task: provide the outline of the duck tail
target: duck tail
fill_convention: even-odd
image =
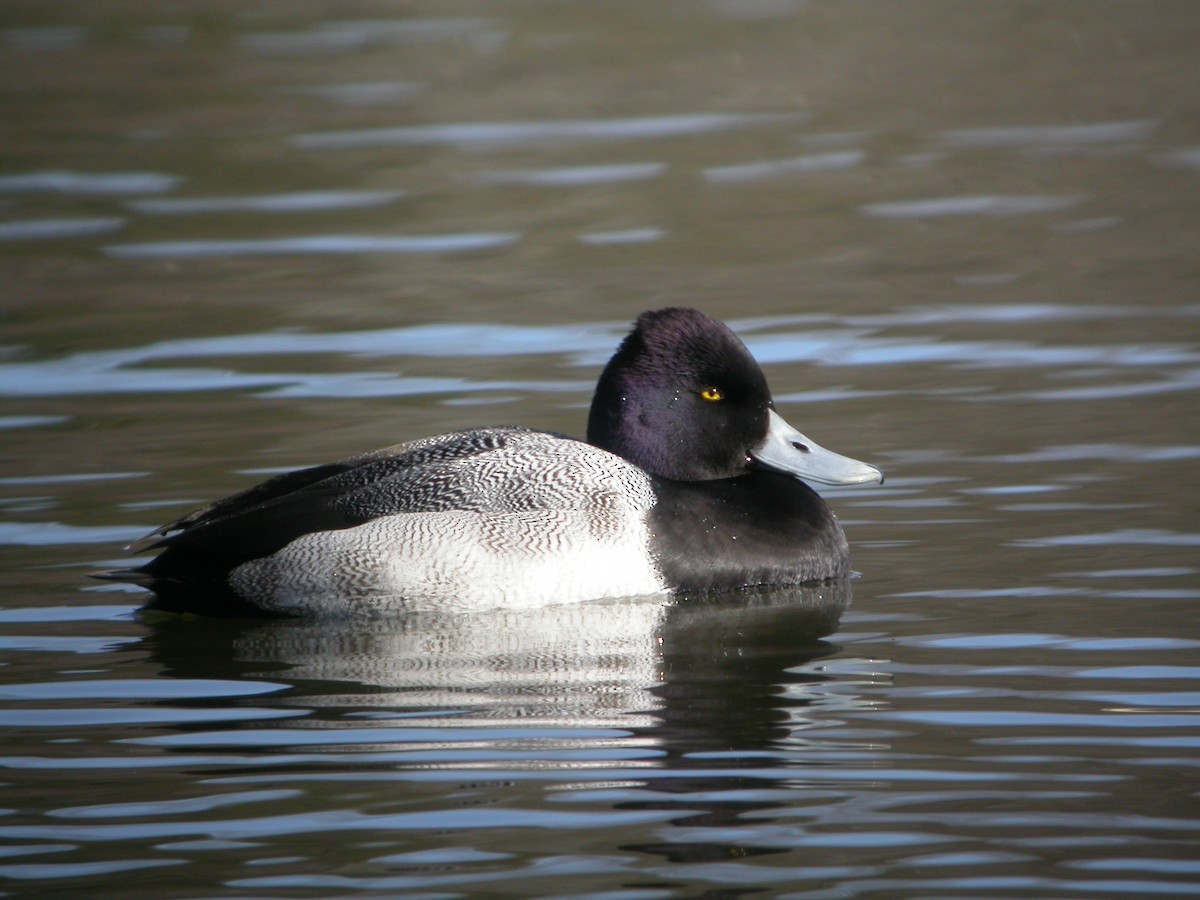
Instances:
[[[148,588],[152,586],[156,579],[152,574],[141,568],[125,568],[93,572],[88,573],[88,577],[99,580],[133,584]]]

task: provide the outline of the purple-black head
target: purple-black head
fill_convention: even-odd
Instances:
[[[883,481],[877,468],[826,451],[787,424],[776,412],[764,374],[744,344],[726,325],[690,308],[669,308],[643,313],[600,375],[588,421],[587,441],[627,459],[653,475],[676,480],[700,481],[739,476],[755,466],[777,469],[813,482],[841,484]]]

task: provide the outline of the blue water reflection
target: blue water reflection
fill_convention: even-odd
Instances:
[[[417,377],[373,371],[330,374],[305,372],[243,373],[228,370],[146,366],[150,362],[321,354],[385,357],[489,357],[548,354],[566,358],[573,367],[599,367],[607,359],[625,324],[602,323],[536,327],[478,323],[465,325],[435,324],[352,332],[309,333],[281,332],[165,341],[128,349],[82,353],[52,361],[0,363],[0,395],[15,397],[73,396],[102,393],[150,393],[229,389],[260,389],[274,396],[336,397],[522,391],[587,391],[593,380],[492,381],[439,377]],[[970,308],[914,311],[885,317],[796,317],[810,327],[781,331],[787,319],[735,320],[752,352],[763,364],[806,363],[830,366],[901,366],[922,364],[1029,371],[1032,367],[1049,369],[1103,366],[1105,372],[1147,370],[1143,380],[1128,384],[1039,389],[1018,394],[1048,400],[1099,399],[1192,390],[1200,377],[1200,352],[1187,344],[1053,345],[1023,339],[952,341],[926,333],[907,336],[883,333],[885,329],[956,322],[989,322],[1021,328],[1045,319],[1070,321],[1076,317],[1065,307]],[[130,254],[165,255],[206,251],[192,245],[128,245]],[[1136,310],[1083,308],[1077,316],[1080,321],[1136,315]],[[869,395],[861,392],[780,395],[793,402]],[[622,240],[653,240],[657,231],[616,232]],[[1002,393],[990,391],[964,395],[965,400],[999,399]],[[1170,317],[1195,315],[1195,307],[1167,312]],[[478,236],[482,243],[507,238]]]

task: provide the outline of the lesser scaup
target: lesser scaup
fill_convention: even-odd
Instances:
[[[802,479],[828,485],[882,482],[880,469],[825,450],[787,424],[776,411],[765,377],[746,347],[727,326],[693,309],[669,308],[642,314],[600,376],[589,414],[587,442],[519,427],[483,428],[417,440],[336,462],[280,475],[157,529],[131,549],[162,551],[143,567],[107,573],[101,577],[140,584],[154,592],[150,608],[215,614],[344,615],[435,609],[539,606],[619,596],[735,590],[748,587],[793,585],[848,575],[849,557],[845,535],[829,507]]]

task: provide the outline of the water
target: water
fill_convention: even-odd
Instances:
[[[336,14],[269,2],[196,11],[153,4],[9,6],[0,22],[0,261],[3,352],[0,356],[0,889],[14,896],[150,896],[995,897],[1200,896],[1200,531],[1197,514],[1200,192],[1199,14],[1188,4],[991,3],[981,6],[714,1],[710,3],[340,6]],[[124,560],[122,545],[187,509],[278,471],[475,423],[520,424],[580,434],[597,371],[640,309],[685,302],[732,322],[764,365],[783,414],[822,444],[885,468],[885,486],[829,492],[851,539],[858,578],[841,585],[672,606],[646,600],[372,623],[224,622],[139,614],[140,593],[83,577]]]

